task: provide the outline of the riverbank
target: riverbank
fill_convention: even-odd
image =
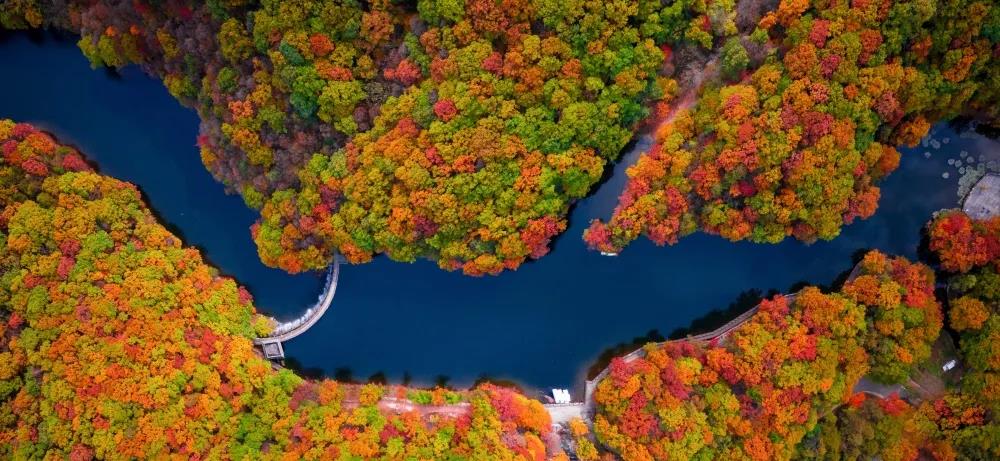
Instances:
[[[833,283],[856,251],[871,248],[914,258],[920,241],[919,227],[933,211],[956,206],[957,168],[945,163],[963,151],[975,154],[997,149],[997,143],[982,137],[960,137],[945,125],[938,125],[936,138],[951,137],[949,144],[905,150],[899,169],[883,181],[879,212],[870,219],[847,226],[836,240],[808,245],[790,241],[775,245],[735,244],[713,236],[693,235],[671,248],[660,248],[642,240],[614,259],[589,251],[578,238],[591,219],[609,215],[625,178],[625,163],[617,164],[608,182],[574,207],[566,235],[545,258],[498,277],[475,279],[441,271],[426,261],[405,265],[380,258],[366,265],[344,267],[334,309],[328,310],[314,327],[285,346],[286,356],[319,375],[367,377],[383,374],[389,381],[428,385],[443,382],[465,388],[484,375],[518,383],[527,389],[549,389],[583,382],[582,371],[608,347],[656,329],[666,335],[715,309],[723,308],[750,290],[788,292],[805,279],[815,284]],[[280,320],[295,319],[324,290],[322,273],[292,277],[261,265],[248,230],[256,215],[238,197],[227,195],[201,164],[196,143],[198,120],[194,113],[179,106],[162,85],[131,66],[116,75],[93,71],[72,40],[33,39],[14,33],[0,43],[0,55],[7,65],[0,81],[5,87],[31,89],[5,95],[4,115],[35,122],[91,155],[103,172],[139,185],[153,210],[228,274],[245,284],[265,313]],[[629,156],[649,147],[639,142]]]

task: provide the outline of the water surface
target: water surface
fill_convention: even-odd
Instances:
[[[223,185],[215,181],[202,164],[195,144],[199,121],[194,111],[181,107],[160,82],[149,77],[133,65],[116,74],[102,69],[93,70],[76,46],[74,38],[49,35],[19,33],[0,36],[0,83],[7,89],[0,98],[0,117],[30,123],[55,134],[61,142],[74,145],[103,173],[138,185],[147,201],[168,227],[182,237],[186,244],[201,248],[210,262],[248,287],[260,305],[265,305],[280,317],[289,317],[315,300],[324,283],[320,275],[291,276],[280,270],[268,268],[260,262],[248,230],[258,216],[237,195],[225,195]]]
[[[723,308],[748,289],[784,291],[797,282],[828,283],[851,265],[851,255],[868,247],[915,258],[922,225],[934,210],[955,206],[957,173],[942,179],[947,160],[963,149],[975,154],[998,146],[980,137],[960,138],[945,127],[936,128],[952,141],[938,150],[926,148],[904,150],[900,168],[883,183],[879,212],[873,218],[845,227],[839,239],[807,245],[792,240],[774,246],[732,242],[699,233],[665,249],[640,240],[612,259],[587,250],[580,237],[591,218],[608,216],[625,179],[621,165],[595,195],[583,201],[572,211],[570,228],[546,258],[497,277],[471,278],[439,270],[433,262],[397,263],[381,258],[367,265],[343,267],[334,305],[311,331],[284,345],[286,353],[303,364],[331,374],[348,370],[360,379],[381,371],[394,381],[409,375],[415,383],[431,383],[441,374],[453,385],[467,385],[483,374],[517,381],[533,388],[578,386],[580,373],[604,348],[656,329],[665,335],[715,308]],[[0,116],[33,123],[76,145],[106,173],[139,185],[155,211],[170,225],[181,231],[186,242],[203,248],[211,262],[249,287],[262,311],[290,318],[314,300],[323,282],[316,274],[293,276],[261,266],[247,229],[256,217],[237,196],[227,195],[201,165],[195,143],[199,119],[172,99],[160,82],[131,67],[117,75],[91,70],[73,42],[15,34],[0,40],[0,85],[8,89],[0,100]]]

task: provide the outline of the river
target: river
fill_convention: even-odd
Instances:
[[[664,249],[641,239],[612,259],[587,250],[580,237],[591,218],[608,216],[625,179],[621,164],[595,194],[579,203],[571,213],[571,226],[545,258],[498,277],[472,278],[439,270],[432,262],[396,263],[382,257],[367,265],[342,267],[339,287],[331,309],[310,331],[285,345],[286,353],[304,366],[328,374],[364,378],[381,371],[393,382],[409,377],[416,384],[430,384],[443,375],[454,386],[466,386],[482,375],[512,380],[534,389],[579,385],[581,373],[605,348],[655,329],[665,335],[716,308],[723,308],[750,289],[787,291],[796,282],[828,283],[851,266],[852,254],[870,247],[915,258],[921,227],[934,210],[955,206],[958,172],[945,162],[963,150],[975,154],[1000,150],[995,142],[978,136],[960,137],[944,126],[936,126],[937,137],[951,140],[940,148],[904,149],[900,168],[883,183],[879,212],[874,217],[845,227],[839,239],[808,245],[790,240],[774,246],[732,242],[698,233]],[[0,100],[0,116],[34,124],[77,146],[106,174],[138,184],[155,213],[188,244],[201,248],[210,262],[248,287],[261,310],[282,319],[293,317],[316,299],[322,284],[322,274],[289,275],[261,265],[248,230],[256,215],[236,196],[228,195],[201,165],[195,142],[199,121],[194,111],[181,107],[159,82],[133,66],[116,73],[91,69],[73,41],[48,35],[16,33],[0,37],[0,83],[6,90]]]

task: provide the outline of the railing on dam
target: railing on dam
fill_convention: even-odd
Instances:
[[[254,343],[262,348],[266,359],[280,359],[284,358],[282,343],[292,339],[302,334],[319,321],[331,304],[335,294],[339,277],[339,257],[335,256],[328,272],[325,286],[323,292],[315,304],[309,308],[299,317],[291,321],[281,322],[271,319],[277,325],[268,336],[254,339]]]

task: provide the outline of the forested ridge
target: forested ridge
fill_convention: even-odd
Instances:
[[[162,79],[171,93],[200,112],[202,160],[211,172],[262,213],[252,232],[263,262],[293,272],[324,267],[335,250],[357,264],[383,253],[396,260],[434,259],[440,267],[472,274],[496,273],[546,255],[552,238],[566,229],[569,206],[588,194],[640,127],[655,127],[657,143],[631,170],[617,210],[607,223],[595,222],[584,237],[593,248],[614,253],[642,234],[662,245],[699,229],[732,239],[774,243],[790,236],[808,241],[834,238],[843,224],[872,215],[879,197],[877,182],[897,166],[896,145],[916,142],[935,121],[963,115],[996,120],[1000,14],[991,2],[781,0],[557,2],[547,0],[293,1],[80,1],[6,0],[0,13],[0,24],[7,28],[55,27],[80,33],[80,47],[96,66],[139,64]]]
[[[156,221],[133,185],[94,173],[77,152],[28,125],[0,119],[0,345],[0,459],[162,459],[168,456],[195,459],[545,459],[549,417],[539,403],[509,389],[488,385],[462,392],[305,380],[286,369],[276,370],[253,349],[252,339],[270,325],[255,311],[250,293],[203,262],[200,251],[186,246]],[[399,412],[383,404],[384,398],[409,399],[427,406]],[[433,408],[451,404],[451,412]]]
[[[568,455],[550,441],[555,430],[542,404],[512,390],[488,384],[463,392],[305,380],[285,369],[276,370],[253,349],[251,339],[270,327],[255,311],[250,293],[203,262],[199,251],[187,247],[154,219],[135,186],[95,173],[79,153],[31,126],[0,120],[0,402],[0,457],[95,459],[157,458],[171,454],[187,457],[349,459],[564,459]],[[706,343],[684,341],[646,345],[644,357],[627,363],[616,358],[595,392],[596,411],[592,429],[580,420],[568,423],[569,452],[582,460],[741,459],[990,459],[1000,455],[998,413],[1000,354],[996,351],[1000,278],[1000,218],[978,222],[958,211],[945,211],[928,224],[928,244],[947,289],[935,291],[935,275],[929,266],[873,251],[865,255],[850,278],[834,293],[808,286],[792,297],[778,296],[763,302],[755,315],[724,338]],[[861,377],[887,385],[927,379],[927,364],[940,333],[958,338],[962,379],[913,401],[892,394],[881,400],[854,392]]]
[[[676,341],[646,344],[643,356],[632,360],[612,359],[607,377],[598,383],[595,392],[596,411],[592,434],[583,428],[575,432],[576,454],[583,460],[599,460],[609,452],[624,460],[704,459],[903,460],[985,460],[1000,457],[1000,373],[1000,328],[1000,216],[980,222],[955,209],[939,213],[927,226],[931,262],[943,277],[943,289],[936,289],[935,272],[927,265],[873,251],[866,254],[839,289],[828,294],[811,285],[791,296],[779,295],[761,303],[756,314],[726,337],[706,342]],[[939,368],[953,357],[960,368],[945,372]],[[947,351],[953,337],[960,345],[954,356]],[[887,388],[882,398],[865,393]]]
[[[299,0],[291,1],[135,2],[6,2],[3,24],[8,27],[53,26],[81,33],[80,47],[95,65],[120,66],[136,62],[160,77],[173,95],[199,110],[202,120],[200,142],[204,164],[263,214],[253,231],[263,262],[294,272],[324,267],[335,249],[356,263],[383,253],[403,262],[423,256],[437,260],[441,267],[473,274],[496,273],[547,253],[550,239],[565,229],[569,204],[586,194],[631,137],[632,130],[649,112],[642,103],[668,96],[676,84],[658,76],[665,34],[657,14],[663,7],[655,2],[578,5],[568,11],[561,2],[499,1],[488,0],[403,3]]]
[[[1000,102],[1000,7],[990,0],[614,0],[608,2],[539,0],[207,0],[0,0],[0,26],[7,29],[56,28],[80,35],[79,47],[95,67],[141,66],[202,119],[197,141],[205,167],[261,214],[251,231],[263,262],[293,273],[323,268],[337,252],[356,264],[384,255],[406,263],[423,257],[469,275],[497,274],[546,255],[575,202],[587,196],[638,133],[649,133],[655,142],[631,167],[613,216],[592,222],[582,238],[594,250],[616,254],[642,235],[662,246],[697,231],[761,243],[834,239],[843,226],[877,211],[880,183],[902,161],[897,147],[917,144],[933,124],[965,116],[995,129]],[[813,286],[762,301],[758,313],[722,339],[649,344],[636,361],[615,360],[595,391],[593,421],[571,421],[561,447],[545,407],[512,389],[489,384],[461,391],[304,379],[261,358],[251,342],[270,328],[245,289],[213,268],[156,220],[135,186],[95,172],[79,152],[31,126],[0,119],[0,459],[118,459],[177,458],[540,460],[810,459],[973,460],[1000,458],[1000,217],[980,222],[955,209],[937,214],[926,227],[928,255],[920,263],[871,251],[845,283],[829,289]],[[880,398],[859,391],[859,384],[898,391]],[[958,360],[953,374],[939,372],[944,356]]]
[[[1000,275],[1000,217],[978,222],[956,209],[938,214],[928,226],[929,248],[942,277],[945,289],[939,291],[947,312],[944,335],[957,339],[959,372],[953,372],[945,388],[935,389],[922,401],[909,403],[894,396],[884,400],[854,397],[836,411],[826,416],[800,446],[800,458],[816,460],[874,458],[889,460],[933,459],[938,460],[982,460],[1000,458],[1000,352]],[[909,385],[919,388],[928,384],[924,377],[914,376]]]
[[[927,360],[942,325],[941,307],[934,296],[934,273],[927,266],[872,251],[859,263],[855,275],[835,293],[826,293],[811,285],[790,296],[781,295],[762,301],[754,315],[727,336],[706,342],[680,341],[646,345],[644,357],[628,362],[618,358],[611,362],[609,376],[598,384],[594,398],[598,406],[594,424],[596,440],[624,459],[790,459],[807,455],[809,450],[800,445],[823,417],[854,398],[854,389],[862,377],[885,384],[904,383],[919,364]]]
[[[700,229],[733,240],[776,243],[790,236],[808,242],[835,238],[843,225],[874,214],[881,192],[876,184],[899,165],[898,145],[915,146],[933,123],[966,114],[996,123],[1000,89],[1000,70],[996,58],[1000,45],[1000,8],[991,1],[823,1],[785,0],[769,11],[747,33],[727,38],[720,57],[724,84],[705,88],[693,107],[684,109],[655,132],[655,145],[628,170],[629,181],[609,222],[595,221],[584,237],[592,247],[614,253],[642,234],[661,246]]]

